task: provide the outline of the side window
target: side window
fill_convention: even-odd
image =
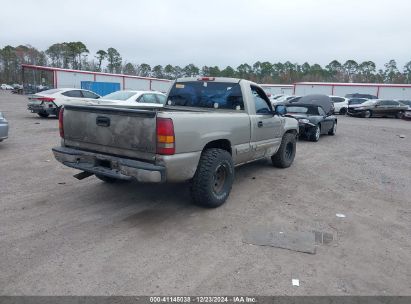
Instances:
[[[271,109],[269,105],[269,101],[268,99],[262,90],[256,87],[252,86],[251,85],[251,89],[254,100],[256,112],[258,114],[270,114],[272,113]]]
[[[94,93],[87,91],[82,91],[83,97],[87,98],[96,99],[100,97]]]
[[[319,106],[318,109],[319,114],[323,116],[326,116],[326,114],[322,107]]]
[[[385,100],[382,101],[378,103],[378,104],[382,106],[385,106],[389,105],[389,101]]]
[[[159,104],[163,104],[163,106],[166,102],[166,96],[158,94],[156,94],[157,101]]]
[[[331,98],[333,102],[337,103],[344,102],[344,99],[342,98],[337,97],[333,97]]]
[[[80,98],[84,97],[83,96],[80,90],[70,90],[72,91],[68,91],[61,94],[68,97]]]
[[[146,103],[157,103],[157,98],[156,100],[155,94],[143,94],[141,98],[140,97],[139,102]]]

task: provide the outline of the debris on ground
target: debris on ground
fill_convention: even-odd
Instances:
[[[315,254],[316,249],[315,244],[315,234],[312,232],[288,231],[281,230],[264,227],[257,227],[243,232],[243,242],[245,243],[262,246],[268,246],[291,250],[304,253]]]
[[[399,136],[399,138],[405,138],[406,136],[402,134],[401,134],[397,136]]]
[[[341,213],[337,213],[336,216],[340,218],[346,218],[346,215]]]
[[[292,279],[292,285],[295,286],[299,286],[299,279]]]
[[[315,243],[318,244],[322,245],[326,245],[332,242],[334,238],[333,235],[333,234],[325,232],[315,231],[313,231],[313,232],[315,236]]]
[[[67,184],[64,182],[60,182],[57,184],[62,185]]]

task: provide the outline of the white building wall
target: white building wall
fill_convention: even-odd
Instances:
[[[57,88],[81,88],[81,81],[93,81],[94,79],[94,75],[92,74],[79,73],[62,71],[56,71],[57,83]]]
[[[120,89],[123,90],[123,77],[119,76],[115,76],[101,75],[96,74],[95,77],[95,81],[98,82],[104,82],[119,83],[120,85]]]
[[[125,77],[125,90],[142,90],[146,91],[150,90],[150,81],[146,79],[130,78]]]
[[[302,96],[312,94],[319,94],[332,95],[332,86],[330,85],[314,85],[300,84],[296,84],[295,87],[295,95],[300,96]]]
[[[279,94],[292,95],[293,93],[293,86],[287,86],[281,87],[283,86],[277,86],[261,85],[261,86],[264,90],[266,92],[273,95]]]
[[[170,87],[173,83],[171,80],[170,82],[155,80],[151,80],[151,89],[155,91],[164,92],[162,93],[167,93]]]
[[[379,98],[382,99],[406,99],[411,100],[411,88],[405,87],[380,87],[379,94]]]
[[[352,94],[356,93],[365,94],[370,94],[376,96],[377,96],[378,91],[378,87],[376,86],[346,86],[334,85],[334,94],[332,95],[345,97],[346,94]]]

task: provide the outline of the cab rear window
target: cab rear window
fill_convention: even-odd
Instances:
[[[167,105],[208,108],[223,109],[238,110],[244,110],[244,104],[240,86],[238,83],[211,82],[205,81],[194,81],[192,82],[187,82],[175,83],[168,96]]]

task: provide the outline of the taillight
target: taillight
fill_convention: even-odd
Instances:
[[[166,155],[171,155],[175,154],[175,139],[174,128],[172,119],[168,118],[157,118],[156,122],[157,146],[156,150],[157,154]]]
[[[196,80],[200,81],[214,81],[215,79],[215,77],[201,77]]]
[[[63,122],[64,108],[62,108],[64,107],[60,108],[59,115],[59,127],[60,137],[63,138],[64,138],[64,129]]]

